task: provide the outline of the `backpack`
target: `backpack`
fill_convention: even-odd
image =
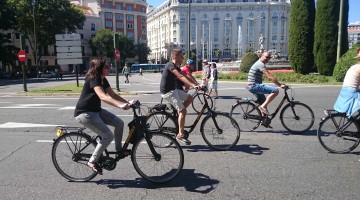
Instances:
[[[207,79],[210,79],[211,75],[211,69],[209,64],[206,69],[207,77]]]

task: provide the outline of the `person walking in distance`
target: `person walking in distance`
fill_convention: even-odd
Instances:
[[[128,76],[129,78],[130,68],[129,63],[126,62],[122,72],[124,74],[125,78],[126,78],[125,83],[129,83],[129,80]]]
[[[115,150],[123,155],[129,155],[131,150],[122,150],[122,140],[124,124],[124,121],[112,113],[102,108],[101,107],[101,101],[120,109],[128,110],[132,102],[121,97],[113,91],[106,77],[109,75],[109,65],[106,64],[106,60],[97,57],[90,62],[90,67],[85,76],[85,82],[79,99],[75,107],[74,116],[76,120],[100,136],[102,136],[87,164],[91,169],[101,175],[102,173],[102,168],[97,165],[97,161],[101,156],[103,152],[115,138]],[[114,135],[107,125],[115,127]]]
[[[190,145],[191,143],[185,136],[184,127],[185,119],[187,112],[186,108],[192,103],[193,99],[192,95],[188,94],[181,90],[177,89],[178,80],[184,83],[184,84],[197,89],[200,85],[192,83],[191,79],[184,75],[181,71],[179,66],[183,60],[183,52],[179,49],[173,49],[171,53],[171,60],[166,66],[163,71],[160,84],[160,92],[162,97],[170,103],[176,108],[178,112],[178,116],[179,132],[176,137],[177,140],[186,144],[186,145]]]
[[[263,74],[275,84],[279,87],[284,88],[286,84],[281,84],[273,74],[272,75],[268,69],[267,71],[266,65],[269,61],[271,59],[271,55],[269,51],[264,51],[258,61],[253,64],[249,71],[248,76],[248,82],[247,87],[249,91],[255,95],[260,105],[259,108],[264,115],[269,115],[269,112],[267,108],[268,106],[275,98],[278,95],[279,91],[277,87],[275,87],[263,84],[262,81]],[[265,98],[265,94],[270,94],[266,97]]]
[[[209,66],[211,66],[210,76],[209,87],[210,88],[208,92],[209,97],[212,92],[213,89],[214,91],[215,100],[217,97],[218,99],[218,89],[217,91],[218,85],[218,71],[216,67],[216,63],[213,63]]]
[[[208,82],[210,75],[210,68],[208,64],[208,61],[205,59],[203,62],[202,74],[202,78],[201,85],[208,87]]]
[[[142,69],[140,66],[139,71],[139,75],[142,76],[143,76],[142,72],[143,74]]]
[[[59,67],[59,74],[61,81],[63,78],[63,71],[61,67]]]

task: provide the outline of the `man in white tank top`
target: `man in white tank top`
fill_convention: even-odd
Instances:
[[[360,109],[360,87],[359,89],[360,83],[360,48],[357,49],[357,54],[358,62],[354,65],[350,67],[346,73],[343,83],[343,85],[339,95],[334,105],[334,108],[336,111],[346,113],[349,117]]]

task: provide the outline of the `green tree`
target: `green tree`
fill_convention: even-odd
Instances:
[[[339,12],[339,5],[340,1],[336,0],[317,0],[316,11],[315,27],[314,48],[315,64],[319,73],[322,75],[332,75],[334,67],[336,63],[337,47],[338,26]]]
[[[136,56],[137,54],[138,58],[139,63],[146,63],[148,62],[147,57],[151,52],[150,48],[145,44],[139,44],[135,45]]]
[[[29,41],[30,47],[35,53],[35,49],[48,45],[55,45],[55,35],[65,33],[66,31],[70,33],[74,32],[82,25],[85,20],[85,16],[79,8],[67,0],[7,0],[8,5],[14,9],[15,25],[15,30],[25,35],[25,36]],[[37,39],[37,47],[33,46],[35,37],[36,34]],[[41,58],[40,54],[36,59],[38,62]],[[34,20],[35,22],[35,35],[34,32]]]
[[[113,43],[114,32],[108,29],[99,29],[96,34],[90,41],[90,46],[95,47],[100,56],[106,56],[112,58],[114,57],[114,41]]]
[[[256,53],[252,52],[249,52],[245,54],[242,58],[240,65],[240,71],[243,72],[248,73],[251,67],[259,58],[259,57]]]
[[[135,47],[133,41],[129,40],[126,35],[120,34],[119,35],[119,48],[121,56],[122,63],[121,66],[124,66],[125,62],[127,58],[132,58],[136,56],[135,49]]]
[[[8,39],[6,35],[0,32],[0,60],[4,63],[10,63],[14,60],[16,59],[16,56],[18,49],[10,43],[12,43],[12,41]],[[8,4],[7,0],[0,0],[0,6],[1,4],[0,11],[0,30],[6,30],[10,29],[14,27],[14,20],[15,20],[14,16],[15,14],[13,8]]]
[[[290,16],[289,37],[289,56],[290,64],[295,71],[302,74],[306,74],[310,72],[314,71],[314,60],[313,49],[314,33],[315,7],[314,0],[291,0]]]

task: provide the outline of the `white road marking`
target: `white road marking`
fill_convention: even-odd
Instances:
[[[0,128],[25,128],[42,127],[50,127],[63,126],[65,125],[58,125],[46,124],[42,124],[26,123],[9,122],[2,124],[0,124]]]

